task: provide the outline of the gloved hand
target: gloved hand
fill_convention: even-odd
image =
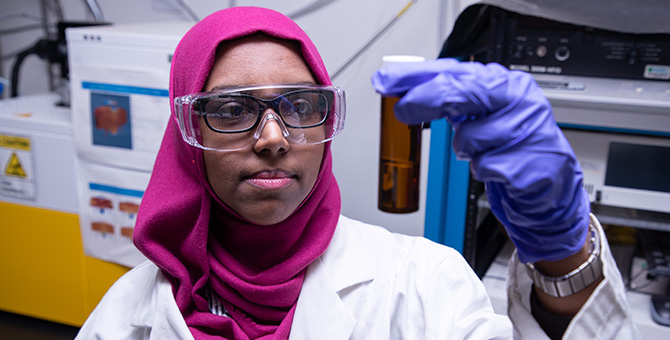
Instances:
[[[458,159],[471,160],[471,170],[475,179],[484,182],[492,211],[505,227],[517,250],[520,261],[525,263],[543,260],[559,260],[578,252],[584,245],[588,231],[590,207],[587,194],[582,187],[583,175],[572,149],[553,118],[550,104],[531,76],[524,72],[510,71],[500,65],[457,61],[452,59],[440,59],[417,63],[395,64],[378,70],[372,77],[372,84],[381,95],[402,97],[395,107],[396,117],[405,123],[414,124],[445,117],[454,129],[453,147]]]

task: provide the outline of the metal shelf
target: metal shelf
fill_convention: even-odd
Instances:
[[[670,232],[670,214],[657,212],[626,208],[616,207],[596,204],[592,204],[590,209],[602,224],[608,224],[629,227],[665,231]]]

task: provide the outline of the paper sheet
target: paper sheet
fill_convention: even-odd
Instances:
[[[167,122],[170,117],[169,94],[167,88],[168,84],[161,72],[154,72],[132,69],[102,67],[82,67],[78,70],[81,81],[72,84],[73,98],[77,99],[72,103],[73,117],[73,133],[79,158],[119,167],[145,171],[151,171]]]
[[[89,256],[131,267],[136,266],[146,259],[135,247],[132,242],[132,236],[141,200],[148,183],[150,176],[150,172],[136,171],[117,168],[81,161],[80,163],[78,188],[79,194],[80,224],[85,253]]]

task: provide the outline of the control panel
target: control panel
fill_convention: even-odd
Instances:
[[[571,75],[595,77],[652,80],[670,82],[670,34],[633,34],[616,32],[557,22],[545,19],[508,13],[504,31],[502,57],[502,63],[509,68],[539,74]]]

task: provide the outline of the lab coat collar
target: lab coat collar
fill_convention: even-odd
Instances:
[[[291,332],[290,339],[308,339],[315,334],[319,334],[319,339],[348,339],[358,322],[340,297],[340,293],[347,288],[373,280],[375,271],[374,267],[369,256],[366,252],[363,244],[348,218],[341,216],[337,228],[329,247],[323,255],[308,267],[305,279],[297,305]]]
[[[375,276],[375,267],[351,220],[341,215],[336,231],[326,252],[308,267],[296,308],[290,339],[312,339],[314,334],[319,334],[319,339],[325,340],[348,339],[358,322],[340,297],[340,293],[350,287],[373,280]],[[151,280],[147,280],[144,292],[138,302],[138,306],[131,320],[131,326],[150,329],[150,339],[166,339],[170,338],[193,339],[173,298],[171,285],[157,268],[156,274]]]

